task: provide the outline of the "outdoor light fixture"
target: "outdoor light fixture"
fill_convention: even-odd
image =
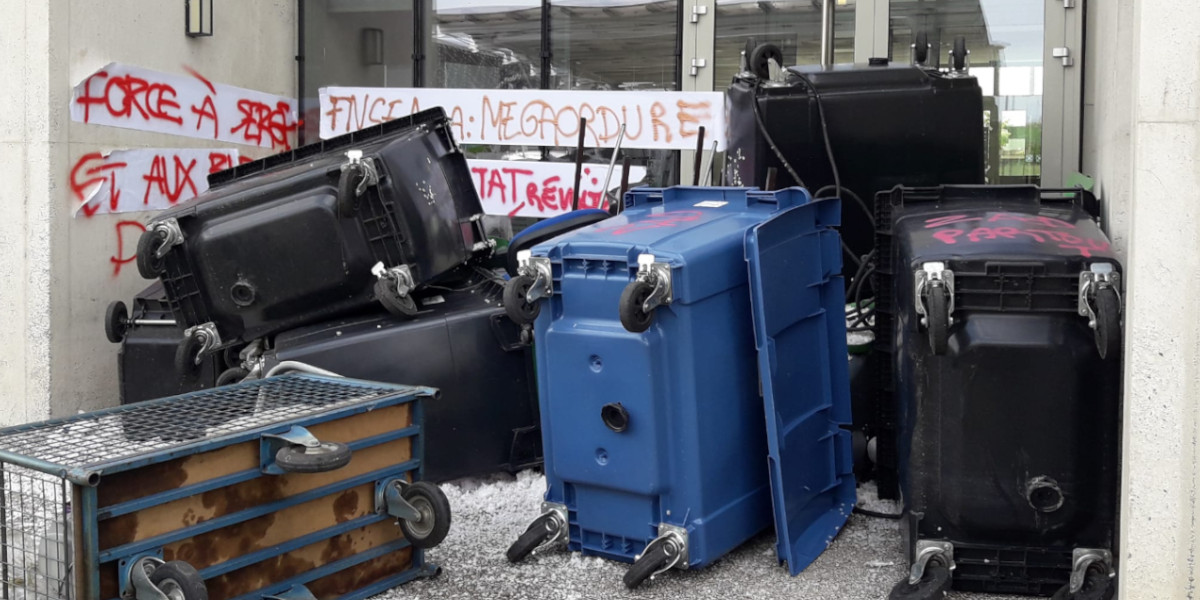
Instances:
[[[186,34],[191,37],[205,37],[213,35],[213,0],[185,0],[186,6]]]
[[[362,40],[362,64],[366,66],[380,65],[384,64],[384,54],[383,45],[384,43],[383,30],[376,28],[365,28],[361,30]]]

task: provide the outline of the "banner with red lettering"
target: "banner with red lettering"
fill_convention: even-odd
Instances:
[[[100,214],[161,210],[191,199],[208,189],[207,175],[252,160],[231,149],[161,149],[118,150],[105,155],[98,152],[82,155],[73,165],[70,175],[70,186],[74,202],[77,206],[75,216],[90,217]]]
[[[574,190],[575,163],[525,162],[490,160],[468,160],[475,185],[479,193],[485,213],[492,215],[533,217],[550,217],[570,211]],[[602,192],[608,169],[607,165],[584,164],[582,170],[580,208],[607,208],[607,203]],[[630,170],[630,182],[639,182],[646,177],[646,167],[632,166]],[[609,190],[619,189],[622,167],[617,165],[609,182]]]
[[[111,63],[86,78],[74,88],[70,111],[73,121],[271,148],[277,151],[290,149],[297,123],[296,103],[293,99],[212,82],[198,72],[186,67],[187,75],[169,74],[117,63]]]
[[[610,148],[615,146],[621,123],[627,125],[622,147],[642,149],[695,149],[699,127],[705,126],[705,145],[708,150],[715,140],[719,150],[724,150],[724,94],[719,92],[440,89],[430,88],[365,88],[329,87],[320,89],[320,137],[326,139],[441,105],[454,124],[453,132],[459,144],[484,144],[530,146],[577,146],[580,118],[586,118],[585,145],[591,148]]]

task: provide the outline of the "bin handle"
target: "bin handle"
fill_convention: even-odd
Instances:
[[[753,190],[746,193],[746,201],[748,207],[757,203],[762,204],[769,204],[777,206],[779,211],[806,204],[813,200],[811,195],[804,187],[794,186],[788,188],[772,191]]]

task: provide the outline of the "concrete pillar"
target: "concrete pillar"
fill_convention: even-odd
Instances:
[[[1110,93],[1124,95],[1124,86],[1132,86],[1132,192],[1128,199],[1129,230],[1126,290],[1125,422],[1121,527],[1121,598],[1194,598],[1197,594],[1197,495],[1200,395],[1200,191],[1200,61],[1200,2],[1131,1],[1132,28],[1120,23],[1113,36],[1132,36],[1132,71],[1124,81],[1115,78],[1099,96],[1099,103]],[[1117,131],[1111,123],[1100,136]]]

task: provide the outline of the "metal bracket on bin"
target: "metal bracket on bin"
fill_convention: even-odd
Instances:
[[[163,237],[163,242],[155,252],[156,258],[162,259],[170,250],[173,246],[182,244],[185,240],[181,229],[176,219],[172,218],[168,218],[150,225],[150,230],[159,234]]]
[[[1110,551],[1102,549],[1077,548],[1073,550],[1072,570],[1069,582],[1070,586],[1069,591],[1073,595],[1081,591],[1085,581],[1087,571],[1092,564],[1101,563],[1107,570],[1107,575],[1110,579],[1115,577],[1115,571],[1112,566],[1112,555]]]
[[[945,264],[941,262],[928,262],[922,264],[922,268],[914,271],[914,304],[917,315],[921,316],[920,322],[922,326],[928,326],[928,314],[925,302],[925,294],[933,288],[944,287],[948,297],[947,324],[953,326],[954,322],[952,315],[955,311],[954,290],[954,272],[945,268]]]
[[[521,250],[518,254],[518,272],[522,275],[533,277],[533,282],[528,291],[526,301],[533,302],[551,296],[553,292],[552,267],[549,257],[532,257],[530,250]]]
[[[404,520],[412,522],[420,520],[421,516],[419,511],[403,498],[403,490],[410,483],[402,478],[392,478],[379,482],[376,486],[375,507],[377,513],[385,513],[400,520]]]
[[[211,322],[206,322],[186,329],[184,333],[185,338],[197,338],[201,343],[196,355],[193,359],[197,365],[201,364],[203,357],[220,346],[222,342],[215,323]]]
[[[381,280],[386,280],[392,283],[395,289],[401,298],[406,297],[416,286],[409,267],[406,265],[402,265],[390,268],[385,268],[382,262],[377,262],[371,269],[372,274]]]
[[[353,165],[361,165],[363,172],[363,178],[358,184],[355,190],[355,196],[361,196],[371,186],[376,185],[379,180],[379,175],[373,160],[369,159],[363,159],[363,154],[362,150],[350,150],[345,153],[348,160],[346,164],[341,167],[343,171]]]
[[[929,563],[936,557],[946,566],[948,570],[953,571],[956,567],[954,559],[954,548],[952,543],[941,541],[919,540],[916,545],[914,558],[912,562],[908,583],[916,586],[921,580]]]
[[[642,308],[645,313],[649,313],[655,308],[662,305],[669,305],[673,300],[673,290],[671,270],[670,265],[665,262],[657,262],[654,254],[639,254],[638,259],[638,271],[635,279],[654,285],[654,289],[644,302]]]
[[[275,434],[268,433],[262,435],[260,443],[260,458],[262,466],[262,470],[265,474],[280,475],[286,472],[275,463],[275,457],[279,450],[287,446],[300,445],[309,448],[315,448],[320,446],[320,441],[304,427],[298,426],[292,426],[288,431]]]
[[[689,567],[688,533],[685,528],[665,523],[661,523],[658,528],[659,534],[655,539],[648,543],[642,553],[635,557],[635,561],[639,560],[656,546],[663,545],[667,555],[672,558],[667,564],[650,575],[650,579],[673,568],[678,568],[685,571]]]
[[[150,581],[150,574],[164,563],[161,548],[154,553],[139,555],[119,561],[119,575],[122,598],[142,600],[169,600],[168,596]]]
[[[1091,264],[1089,270],[1080,272],[1078,290],[1078,315],[1087,317],[1090,328],[1095,329],[1097,325],[1097,320],[1092,301],[1099,290],[1105,288],[1112,288],[1120,296],[1119,290],[1120,274],[1115,271],[1111,263],[1101,262]]]
[[[566,543],[569,537],[569,531],[568,510],[566,505],[549,502],[543,502],[541,508],[543,515],[550,515],[555,527],[555,534],[532,551],[534,554],[539,553],[561,543]]]

